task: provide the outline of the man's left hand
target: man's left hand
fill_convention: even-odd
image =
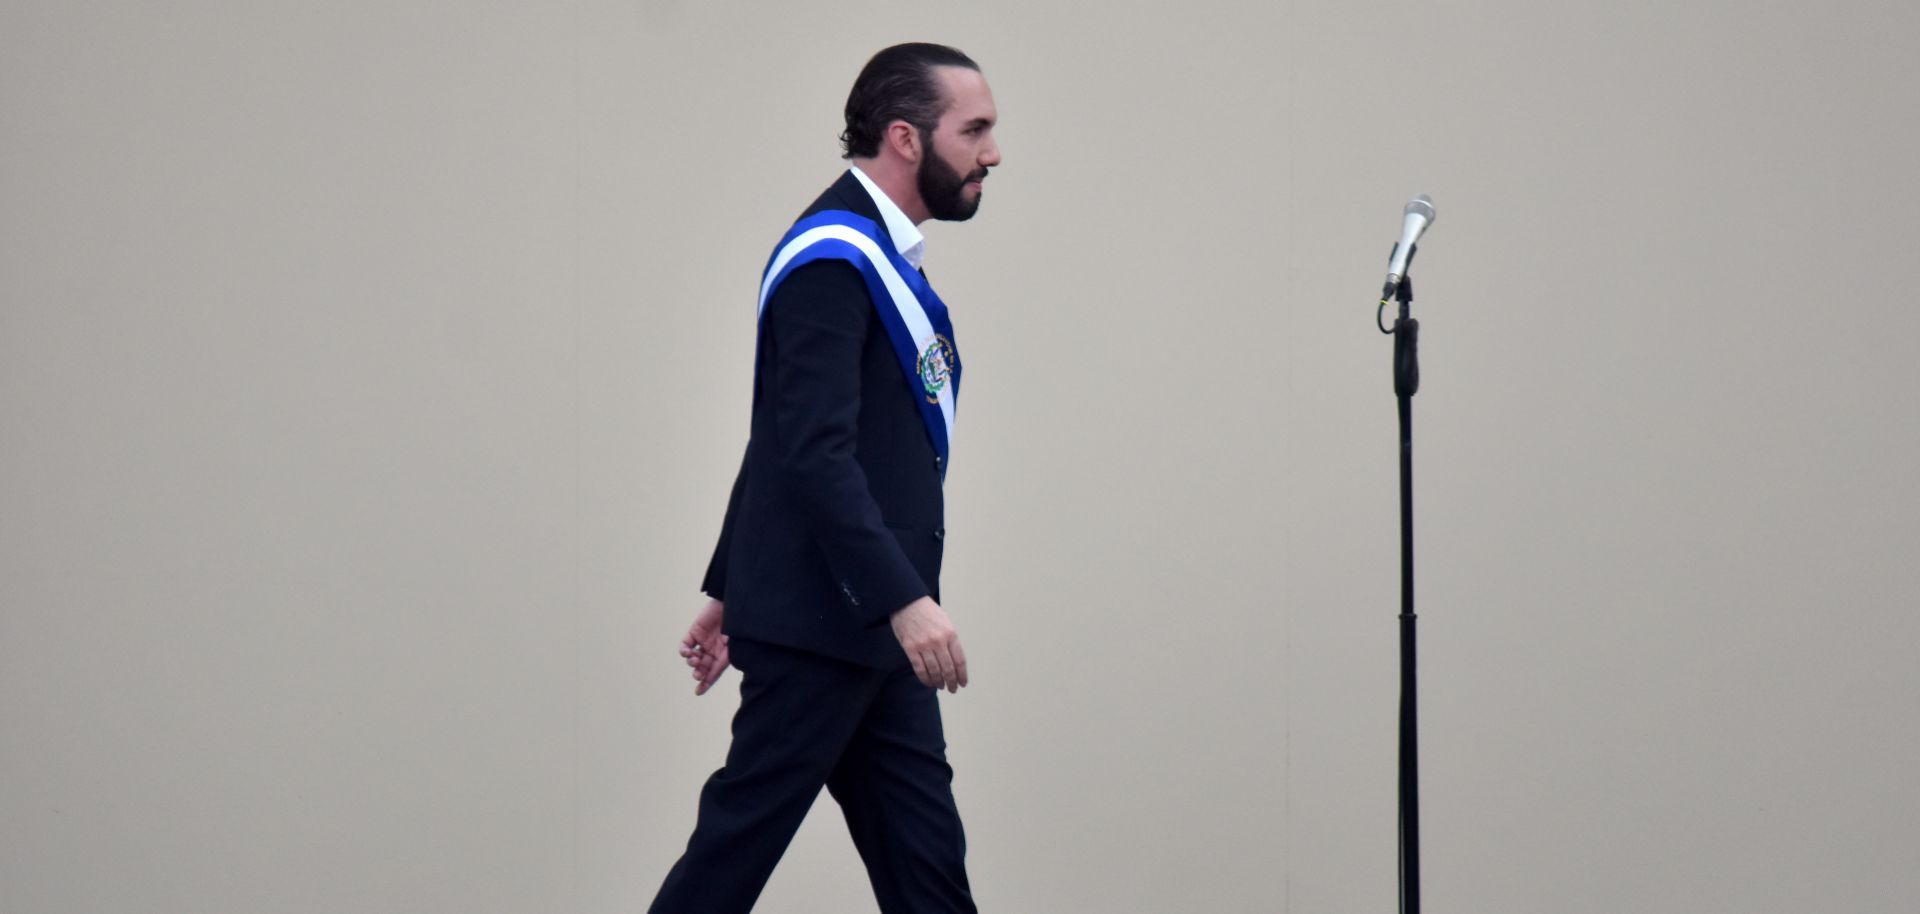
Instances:
[[[697,615],[689,631],[680,644],[679,653],[692,669],[696,696],[705,694],[718,680],[729,665],[728,636],[722,633],[724,606],[721,600],[713,599]]]

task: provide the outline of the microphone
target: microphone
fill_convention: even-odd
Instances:
[[[1382,297],[1383,301],[1393,297],[1406,274],[1415,244],[1437,216],[1431,197],[1426,194],[1419,194],[1405,206],[1402,234],[1392,253]]]

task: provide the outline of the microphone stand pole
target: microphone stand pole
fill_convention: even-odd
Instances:
[[[1414,609],[1414,562],[1411,401],[1419,386],[1417,351],[1418,321],[1409,317],[1413,293],[1409,276],[1403,276],[1395,294],[1399,317],[1389,332],[1394,336],[1394,385],[1398,404],[1402,574],[1400,628],[1401,664],[1401,694],[1399,727],[1398,837],[1401,914],[1420,914],[1419,827],[1416,678],[1416,617]]]

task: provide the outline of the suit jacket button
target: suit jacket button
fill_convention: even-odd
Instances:
[[[945,532],[944,528],[939,528],[934,531],[934,538],[937,540],[944,540]]]
[[[936,455],[934,463],[936,469],[942,468],[944,464],[944,457]]]

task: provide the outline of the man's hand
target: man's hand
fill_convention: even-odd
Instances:
[[[967,662],[955,629],[944,610],[929,597],[923,597],[891,615],[891,628],[909,659],[916,675],[923,684],[936,689],[945,688],[951,693],[968,684]]]
[[[695,695],[704,695],[729,667],[728,637],[721,632],[724,607],[720,600],[710,600],[699,612],[679,648],[679,653],[692,669],[692,676],[696,682]]]

